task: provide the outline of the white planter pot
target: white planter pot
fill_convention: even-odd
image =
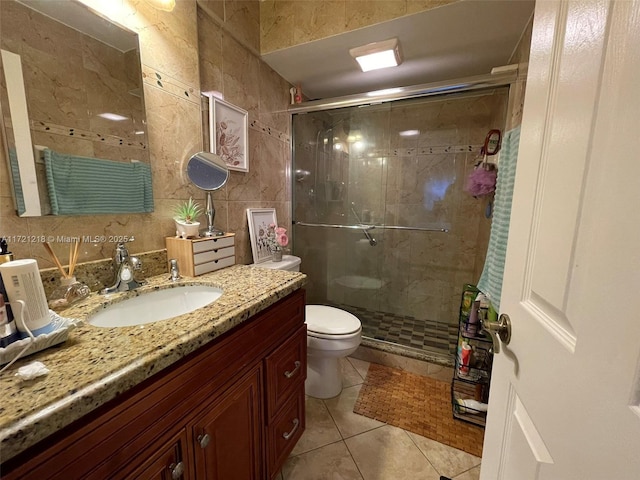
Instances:
[[[182,238],[195,238],[199,237],[199,228],[200,224],[199,222],[185,223],[176,219],[174,219],[176,226],[176,236]]]

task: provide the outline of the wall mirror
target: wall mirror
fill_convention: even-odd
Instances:
[[[229,171],[225,162],[220,156],[209,152],[200,152],[193,155],[189,160],[187,164],[187,175],[191,182],[197,187],[205,191],[207,197],[206,210],[208,229],[202,233],[206,236],[217,236],[225,234],[224,232],[214,227],[215,211],[211,192],[216,190],[225,185],[229,176]]]
[[[25,216],[148,212],[153,210],[153,203],[138,35],[104,18],[76,0],[1,0],[0,5],[0,104],[7,166],[0,174],[9,176],[18,215]],[[115,183],[123,189],[117,192],[112,188]],[[139,194],[132,199],[129,192]],[[116,197],[126,195],[126,201]]]

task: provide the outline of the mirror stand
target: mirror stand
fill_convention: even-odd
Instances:
[[[187,176],[195,186],[205,191],[207,195],[206,207],[207,229],[198,233],[202,236],[209,237],[221,236],[225,234],[222,230],[217,229],[213,226],[215,217],[215,210],[212,197],[212,192],[224,186],[229,176],[229,172],[224,161],[218,155],[207,152],[200,152],[193,155],[189,160],[187,164]]]
[[[207,217],[207,229],[203,232],[201,234],[206,237],[222,236],[226,233],[221,230],[214,227],[215,209],[213,204],[212,195],[211,191],[207,191],[206,215]]]

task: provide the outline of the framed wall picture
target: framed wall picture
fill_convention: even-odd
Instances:
[[[209,101],[210,150],[223,159],[230,170],[249,172],[248,127],[248,112],[240,108],[211,95]]]
[[[248,208],[247,215],[250,237],[251,246],[254,263],[261,263],[272,259],[273,256],[268,244],[267,237],[270,224],[277,225],[277,220],[275,208]]]

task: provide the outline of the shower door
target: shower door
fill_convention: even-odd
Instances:
[[[475,199],[464,191],[464,181],[473,168],[488,128],[503,128],[506,103],[506,89],[487,93],[462,94],[446,97],[391,102],[378,105],[322,111],[293,115],[293,187],[294,253],[302,258],[302,271],[308,275],[307,302],[337,306],[353,313],[362,321],[365,340],[392,342],[405,348],[446,354],[454,349],[460,292],[464,284],[477,282],[484,260],[490,223],[484,214],[487,204],[486,199]]]

